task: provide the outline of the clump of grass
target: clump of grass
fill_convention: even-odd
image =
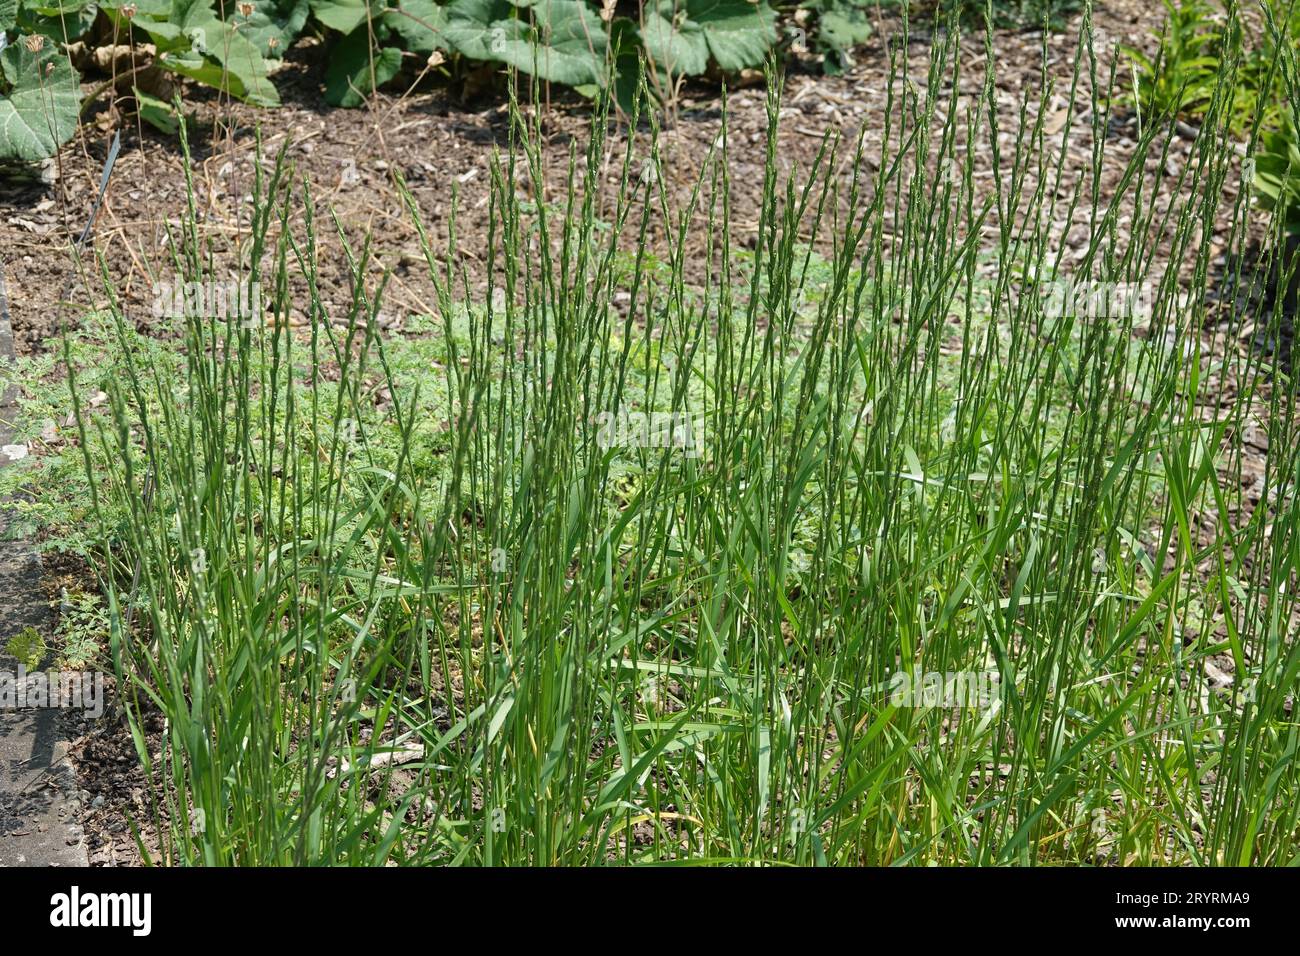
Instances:
[[[1231,156],[1215,122],[1221,88],[1168,209],[1151,200],[1167,175],[1156,130],[1147,129],[1115,195],[1104,199],[1097,179],[1063,179],[1064,146],[1084,122],[1075,115],[1055,138],[1043,129],[1049,82],[1009,130],[1000,126],[991,54],[978,97],[959,102],[954,34],[936,42],[924,85],[908,79],[899,47],[875,160],[831,134],[811,167],[781,179],[777,160],[780,84],[771,78],[761,215],[753,253],[740,253],[731,211],[731,145],[725,131],[685,205],[668,202],[654,117],[634,117],[612,189],[602,179],[611,121],[606,103],[596,109],[585,154],[573,154],[561,208],[523,206],[521,184],[542,196],[541,132],[514,108],[510,148],[494,161],[488,300],[473,302],[453,219],[444,238],[429,236],[410,201],[437,296],[443,361],[423,369],[377,328],[384,284],[371,285],[368,248],[354,248],[280,162],[258,176],[248,278],[263,285],[268,323],[189,319],[178,378],[137,359],[132,331],[114,308],[121,375],[107,382],[108,415],[77,407],[125,709],[159,801],[155,820],[170,863],[584,864],[649,862],[850,864],[1289,863],[1296,858],[1295,688],[1296,452],[1294,380],[1203,331],[1210,236]],[[1152,314],[1103,318],[1044,310],[1043,283],[1064,279],[1149,286]],[[890,694],[900,675],[923,686],[927,675],[989,674],[998,690],[983,706],[903,705]],[[354,280],[348,314],[330,315],[316,287],[317,236],[336,228]],[[691,442],[635,425],[611,445],[608,414],[684,415]],[[1269,450],[1257,505],[1240,479],[1246,430],[1266,431]],[[202,235],[192,216],[173,267],[188,282],[205,277]],[[1105,159],[1105,84],[1093,75],[1090,126],[1098,171]],[[1089,223],[1083,256],[1068,268],[1053,222]],[[988,141],[999,170],[992,196],[975,188],[974,150]],[[293,276],[309,287],[307,335],[285,323]],[[1074,80],[1098,63],[1085,28]],[[145,717],[166,714],[165,740],[147,740]],[[703,263],[703,287],[686,284],[687,256]],[[1235,678],[1211,691],[1206,665]]]

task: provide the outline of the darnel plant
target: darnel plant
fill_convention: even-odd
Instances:
[[[1167,133],[1146,127],[1113,195],[1100,192],[1110,78],[1099,78],[1086,14],[1066,102],[1092,100],[1055,135],[1043,128],[1055,84],[1028,91],[1012,116],[997,108],[993,52],[964,102],[955,31],[934,41],[924,81],[906,81],[906,49],[892,45],[887,109],[842,138],[832,131],[808,166],[781,172],[779,75],[769,75],[761,209],[752,231],[734,215],[734,141],[727,121],[685,199],[671,200],[653,112],[618,127],[603,96],[552,206],[523,198],[547,195],[539,121],[513,105],[510,137],[493,161],[485,294],[476,297],[454,217],[435,235],[407,196],[437,298],[419,341],[381,329],[385,283],[284,158],[259,173],[245,278],[261,285],[265,316],[188,316],[173,364],[139,361],[137,333],[115,305],[102,318],[114,342],[94,368],[68,354],[87,479],[100,517],[100,562],[125,713],[152,784],[163,860],[170,863],[517,864],[1287,864],[1297,862],[1296,594],[1295,381],[1236,343],[1243,317],[1205,325],[1213,216],[1226,213],[1240,242],[1245,200],[1222,208],[1231,149],[1219,134],[1231,90],[1216,87],[1190,160],[1170,180]],[[353,292],[345,310],[330,309],[317,281],[325,230],[337,231]],[[204,230],[192,207],[168,267],[180,281],[209,282]],[[978,706],[954,705],[928,675],[974,674],[997,692]],[[1066,145],[1090,140],[1097,169],[1066,176]],[[1068,258],[1050,223],[1087,223],[1086,243]],[[1256,482],[1243,435],[1255,428],[1269,440]],[[1142,290],[1140,296],[1049,295],[1062,286]],[[997,174],[981,188],[975,156],[988,148]],[[110,396],[103,411],[79,398],[93,381]],[[1147,302],[1098,314],[1094,302]],[[285,320],[295,306],[310,319],[301,331]],[[673,425],[652,437],[656,412]]]

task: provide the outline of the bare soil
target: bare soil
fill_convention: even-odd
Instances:
[[[444,88],[398,96],[379,95],[366,109],[348,110],[327,107],[321,96],[323,66],[320,46],[305,44],[293,49],[276,78],[285,106],[272,112],[249,107],[200,88],[188,91],[187,108],[193,113],[192,172],[200,216],[218,263],[234,265],[248,235],[259,132],[264,170],[284,147],[296,180],[310,182],[318,224],[329,226],[332,212],[355,249],[369,236],[374,270],[393,270],[386,305],[397,313],[437,311],[415,232],[397,186],[399,174],[407,183],[440,250],[456,200],[456,234],[478,292],[486,290],[487,276],[472,269],[485,261],[489,228],[490,158],[510,145],[506,106],[499,87],[469,95]],[[5,186],[0,198],[0,240],[19,355],[51,348],[62,321],[106,300],[91,253],[77,275],[67,251],[86,223],[113,134],[121,132],[122,147],[96,227],[94,248],[133,319],[147,327],[153,282],[168,268],[170,236],[184,212],[187,194],[184,159],[176,142],[105,104],[58,159],[58,181],[52,186]],[[878,163],[890,87],[890,48],[900,46],[900,23],[887,20],[874,41],[856,53],[857,67],[835,78],[791,65],[784,92],[777,155],[783,173],[810,167],[828,129],[839,132],[850,150],[859,129],[865,129],[864,156]],[[733,198],[732,231],[743,245],[757,233],[768,122],[765,89],[742,82],[726,104]],[[661,139],[669,197],[684,205],[723,127],[717,85],[687,87],[669,112]],[[556,87],[538,107],[546,141],[544,199],[562,203],[571,148],[581,154],[589,137],[589,103]],[[1035,104],[1042,88],[1041,33],[1003,31],[996,34],[994,71],[1001,121],[1014,130],[1023,99]],[[1162,16],[1156,7],[1124,0],[1096,10],[1094,28],[1097,51],[1145,38],[1154,46]],[[1078,34],[1067,31],[1046,37],[1050,71],[1056,85],[1044,129],[1054,133],[1065,123]],[[349,271],[331,228],[324,228],[318,266],[326,302],[350,302]],[[986,67],[983,36],[974,34],[962,38],[961,108],[976,104]],[[908,50],[909,76],[923,86],[931,37],[914,25]],[[986,134],[976,143],[976,187],[992,192],[998,179]],[[1066,185],[1091,165],[1091,138],[1081,134],[1068,150]],[[609,139],[605,176],[616,186],[628,130],[620,125]],[[1112,144],[1102,192],[1112,189],[1130,153],[1122,137]],[[1090,97],[1086,66],[1075,94],[1075,117],[1086,116]],[[851,163],[841,162],[837,173],[846,188],[852,177]]]

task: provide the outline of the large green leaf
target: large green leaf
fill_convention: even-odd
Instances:
[[[702,73],[707,69],[709,54],[708,45],[699,24],[689,21],[684,8],[674,11],[672,2],[647,7],[643,14],[641,33],[643,43],[650,65],[670,75],[694,75]]]
[[[173,136],[177,134],[185,118],[175,105],[152,96],[133,86],[132,90],[136,100],[138,113],[141,119],[165,134]]]
[[[430,53],[436,50],[446,50],[448,45],[441,35],[447,24],[447,10],[432,0],[402,0],[397,6],[386,10],[383,22],[401,36],[404,48],[413,52]]]
[[[502,62],[547,80],[573,86],[604,83],[607,40],[604,23],[593,9],[581,0],[539,0],[524,10],[505,0],[454,0],[447,8],[448,21],[443,35],[453,49],[469,58]]]
[[[81,101],[78,77],[66,58],[49,44],[39,53],[31,53],[20,40],[0,51],[0,86],[6,92],[0,98],[0,160],[38,161],[54,155],[59,146],[71,138],[78,125]]]
[[[604,84],[607,41],[606,26],[597,13],[583,0],[536,0],[532,6],[537,44],[520,59],[513,61],[518,68],[547,80],[573,86],[585,84]]]
[[[816,27],[812,44],[813,49],[823,54],[823,69],[827,74],[838,75],[853,63],[851,52],[853,48],[865,42],[873,33],[873,28],[867,17],[864,0],[806,0],[802,7],[816,12]]]
[[[100,0],[99,6],[106,11],[118,11],[125,6],[134,6],[137,14],[151,17],[164,18],[169,15],[172,8],[172,0]]]
[[[228,92],[240,99],[262,106],[279,105],[279,94],[269,79],[266,61],[257,46],[242,34],[238,28],[217,16],[210,0],[173,0],[169,18],[165,22],[136,14],[134,25],[147,31],[158,45],[160,53],[156,62],[160,67]]]
[[[325,99],[334,106],[355,107],[361,105],[367,95],[396,76],[401,66],[401,51],[394,48],[371,49],[369,30],[360,27],[334,45],[326,75]]]
[[[660,0],[648,5],[643,16],[641,33],[647,53],[656,67],[677,75],[703,73],[711,56],[723,70],[734,71],[760,65],[775,42],[775,11],[765,2],[752,3],[747,0]]]
[[[366,0],[310,0],[311,12],[320,23],[345,35],[350,34],[367,19],[368,7]]]
[[[733,71],[760,66],[776,41],[775,12],[766,2],[752,3],[747,0],[698,0],[688,5],[693,19],[701,24],[713,58],[723,70]]]
[[[253,4],[253,12],[247,18],[241,13],[235,14],[235,21],[238,25],[238,32],[252,43],[263,57],[271,59],[281,59],[286,51],[302,30],[309,13],[309,0],[245,0]]]
[[[864,11],[853,6],[828,10],[818,17],[818,39],[824,45],[838,51],[846,51],[857,45],[864,43],[873,34],[873,28]]]
[[[13,28],[17,20],[18,6],[17,0],[0,0],[0,31],[8,30]]]
[[[174,21],[173,0],[136,0],[133,4],[131,0],[102,0],[100,7],[115,23],[119,31],[126,32],[133,26],[148,33],[159,51],[188,48],[189,43],[180,24]],[[131,18],[122,13],[122,8],[132,4],[136,9]]]
[[[158,66],[169,71],[192,79],[205,85],[224,90],[237,98],[259,106],[269,107],[279,105],[279,98],[275,86],[264,76],[243,75],[192,51],[161,54],[156,61]]]
[[[640,36],[636,23],[627,17],[616,17],[610,25],[609,46],[614,54],[614,74],[613,79],[615,96],[621,109],[628,114],[633,113],[637,97],[641,94],[641,72],[644,66]],[[652,87],[647,86],[646,92],[650,94]]]
[[[94,0],[44,0],[35,2],[22,2],[16,3],[21,9],[43,15],[51,15],[68,14],[81,11],[88,8],[95,9],[100,5]],[[1,8],[4,0],[0,0]]]
[[[89,0],[63,0],[63,3],[19,3],[16,28],[25,33],[40,34],[57,42],[72,41],[81,37],[89,30],[97,15],[98,6]],[[1,7],[5,0],[0,0]]]
[[[499,61],[506,44],[522,40],[526,42],[527,24],[525,20],[516,18],[515,8],[506,0],[453,0],[446,8],[447,22],[443,34],[453,50],[471,59]]]

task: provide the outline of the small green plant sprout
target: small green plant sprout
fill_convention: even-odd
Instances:
[[[45,639],[34,627],[28,626],[7,641],[5,647],[6,653],[13,657],[26,669],[33,670],[40,666],[47,653],[47,645]]]

